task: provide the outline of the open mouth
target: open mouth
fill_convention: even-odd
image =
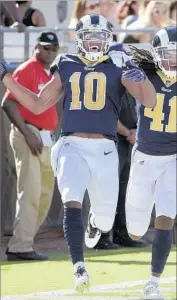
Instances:
[[[91,46],[90,49],[91,52],[100,52],[101,50],[99,46],[97,45],[93,45],[95,46]]]

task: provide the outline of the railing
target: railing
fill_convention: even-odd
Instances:
[[[10,63],[14,63],[14,62],[18,63],[28,59],[31,55],[33,49],[36,43],[36,39],[38,34],[42,31],[47,30],[55,31],[57,33],[60,43],[60,52],[75,52],[74,31],[75,30],[64,27],[57,27],[53,28],[45,27],[28,27],[25,33],[17,33],[17,29],[13,28],[6,27],[0,26],[0,59],[4,59]],[[130,30],[117,28],[115,26],[114,32],[118,34],[122,33],[131,34],[139,32],[149,33],[154,34],[156,30],[151,28]]]

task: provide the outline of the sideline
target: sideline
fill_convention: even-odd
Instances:
[[[121,292],[121,290],[141,285],[143,285],[148,281],[131,281],[127,282],[123,282],[115,284],[110,284],[93,286],[90,288],[90,292],[93,293],[97,293],[99,294],[96,296],[79,296],[73,289],[45,292],[41,292],[21,295],[7,296],[2,296],[1,300],[55,300],[135,300],[133,299],[139,300],[141,300],[136,298],[138,297],[120,297],[120,298],[113,296],[103,296],[99,295],[100,292],[108,292],[112,293]],[[165,284],[174,283],[176,282],[176,277],[169,277],[167,278],[162,278],[161,281],[162,285],[164,282]],[[177,289],[171,289],[167,288],[162,288],[162,291],[173,291],[173,292]],[[127,294],[129,292],[135,292],[137,291],[139,294],[139,288],[138,290],[127,290]]]

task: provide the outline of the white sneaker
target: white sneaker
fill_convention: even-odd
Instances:
[[[74,274],[75,278],[75,288],[77,292],[82,293],[86,290],[90,289],[89,288],[89,276],[86,270],[84,270],[86,269],[79,266],[77,270]]]
[[[149,283],[148,281],[144,288],[144,295],[143,299],[146,300],[144,299],[153,300],[162,300],[164,299],[160,292],[158,284],[157,284],[153,282],[149,281]]]
[[[91,222],[90,221],[92,215],[90,214],[88,218],[88,222],[87,227],[85,233],[85,245],[89,248],[94,248],[97,244],[101,236],[101,230],[100,230],[97,228],[92,226]]]

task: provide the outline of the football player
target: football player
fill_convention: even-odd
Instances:
[[[127,229],[131,238],[138,241],[146,232],[149,226],[153,207],[155,202],[156,215],[155,224],[155,233],[152,248],[151,273],[150,278],[144,288],[144,299],[163,299],[159,287],[159,281],[171,249],[173,237],[173,227],[176,214],[176,164],[177,142],[176,130],[177,122],[177,108],[176,104],[177,98],[177,55],[176,51],[177,47],[177,31],[175,27],[168,27],[158,31],[155,35],[152,43],[153,49],[153,53],[142,50],[136,48],[132,48],[135,62],[146,72],[149,79],[156,89],[157,97],[157,105],[152,109],[141,105],[139,109],[139,117],[137,133],[137,139],[132,158],[132,163],[127,191],[126,208]]]
[[[76,44],[79,55],[60,55],[51,68],[54,77],[41,91],[39,95],[34,94],[17,83],[7,71],[5,63],[1,62],[0,67],[0,77],[4,84],[20,103],[35,114],[41,113],[60,100],[62,95],[64,102],[64,110],[61,137],[52,149],[51,163],[57,178],[59,188],[64,206],[64,218],[63,222],[64,232],[74,269],[76,290],[81,291],[88,287],[89,279],[84,263],[83,247],[84,239],[84,230],[82,218],[82,203],[85,190],[88,189],[91,204],[91,208],[86,235],[86,244],[91,247],[96,245],[101,235],[101,231],[106,232],[112,228],[117,204],[118,192],[118,156],[115,143],[118,117],[120,106],[120,97],[126,89],[146,107],[154,107],[156,103],[156,94],[154,88],[143,71],[124,59],[124,57],[112,52],[112,59],[107,55],[112,39],[112,25],[102,16],[93,14],[84,16],[78,23],[76,27]],[[129,70],[125,65],[129,63]]]

